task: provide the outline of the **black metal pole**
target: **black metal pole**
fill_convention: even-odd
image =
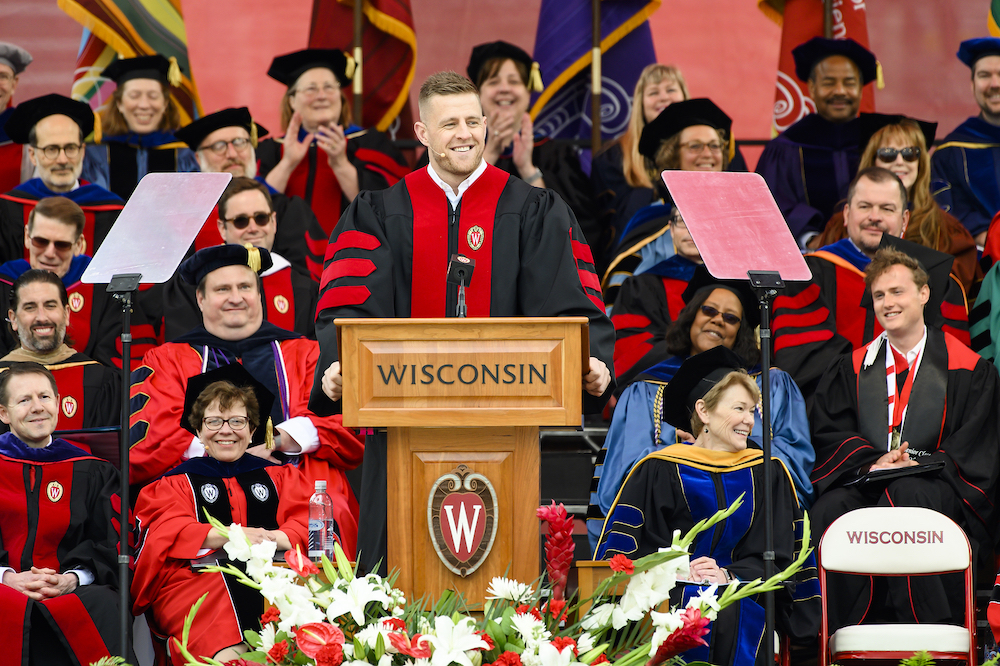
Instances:
[[[123,309],[122,356],[122,400],[120,420],[120,445],[121,491],[119,553],[118,560],[119,566],[120,618],[120,643],[123,652],[121,656],[128,659],[130,652],[130,630],[131,620],[129,553],[129,522],[130,500],[129,461],[130,381],[131,335],[130,328],[132,292],[115,294],[121,300]]]

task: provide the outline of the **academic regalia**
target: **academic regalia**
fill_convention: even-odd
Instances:
[[[135,515],[140,531],[131,590],[134,615],[147,613],[153,634],[180,640],[187,614],[202,595],[209,593],[191,624],[188,649],[196,657],[212,657],[220,650],[243,642],[245,629],[259,631],[265,601],[260,593],[227,574],[193,571],[192,560],[207,556],[229,562],[223,549],[205,553],[202,545],[212,528],[205,517],[205,509],[226,526],[232,524],[284,531],[293,547],[308,548],[308,514],[309,488],[299,470],[246,454],[237,461],[228,463],[209,458],[190,459],[138,493]],[[168,643],[176,665],[185,663],[172,640]],[[243,562],[232,562],[242,568]]]
[[[598,454],[591,486],[591,495],[587,518],[588,536],[592,550],[596,548],[605,517],[615,500],[626,476],[635,464],[651,453],[676,443],[680,444],[674,427],[662,419],[657,426],[654,415],[662,411],[657,407],[658,396],[662,402],[661,390],[670,380],[684,359],[674,356],[648,370],[623,391],[617,403],[605,442]],[[783,462],[792,480],[799,503],[807,509],[815,495],[809,478],[816,457],[811,442],[804,401],[798,388],[788,374],[773,367],[769,373],[771,388],[772,455]],[[760,418],[756,418],[751,436],[758,440],[762,435]],[[754,376],[758,389],[762,387],[760,373]]]
[[[725,521],[698,535],[692,547],[691,560],[708,555],[735,578],[746,581],[764,577],[762,554],[765,550],[762,497],[773,501],[775,572],[790,565],[801,546],[802,512],[798,506],[787,471],[780,461],[771,459],[774,488],[769,493],[763,485],[762,451],[752,448],[737,452],[712,451],[687,444],[673,444],[642,459],[629,473],[604,529],[597,557],[604,560],[620,552],[634,559],[671,545],[674,529],[684,533],[696,523],[729,506],[741,493],[745,493],[741,507]],[[710,626],[709,644],[683,653],[684,660],[738,666],[764,663],[765,618],[761,599],[745,599],[723,610]],[[801,571],[793,591],[775,593],[777,628],[796,639],[814,636],[820,620],[819,591],[814,567]],[[679,583],[672,592],[671,601],[683,605],[708,586]]]
[[[661,201],[654,201],[636,212],[624,227],[609,256],[610,260],[601,281],[606,306],[611,308],[617,299],[620,287],[629,277],[642,273],[673,256],[675,251],[669,227],[672,218],[673,208],[672,204]]]
[[[336,177],[327,162],[327,156],[314,141],[310,146],[307,154],[292,173],[285,189],[285,194],[302,198],[310,205],[326,236],[330,234],[350,202],[342,193]],[[384,189],[396,183],[410,171],[404,159],[385,134],[373,129],[364,129],[353,125],[344,129],[347,140],[347,159],[357,169],[359,191]],[[266,139],[259,144],[257,151],[260,176],[265,177],[278,164],[283,154],[283,144],[277,139]],[[300,128],[299,141],[309,133]]]
[[[67,341],[85,355],[105,365],[122,368],[120,337],[123,325],[121,304],[106,289],[106,285],[83,283],[81,279],[92,258],[88,254],[74,257],[67,273],[61,278],[69,296],[69,320],[66,331]],[[131,323],[132,342],[130,347],[132,363],[136,365],[141,362],[144,354],[158,344],[156,330],[144,311],[140,301],[134,301]],[[5,312],[11,307],[10,288],[19,276],[31,268],[25,259],[17,259],[0,265],[0,309]],[[20,346],[18,336],[6,325],[0,328],[0,341],[4,354]]]
[[[315,318],[318,284],[302,269],[297,269],[276,252],[270,252],[274,266],[261,274],[265,320],[286,330],[292,331],[315,340]],[[202,315],[197,303],[195,286],[187,283],[175,275],[165,284],[163,300],[163,323],[165,340],[169,342],[202,325]]]
[[[129,198],[142,178],[148,173],[197,172],[199,168],[196,156],[184,143],[177,140],[171,131],[159,131],[142,135],[131,132],[123,135],[104,136],[100,144],[87,146],[84,163],[83,178],[106,188],[125,200]]]
[[[974,557],[978,555],[977,568],[994,569],[992,553],[997,541],[997,513],[994,503],[1000,460],[996,406],[1000,384],[996,369],[953,337],[927,325],[925,347],[907,373],[915,373],[901,426],[900,442],[909,442],[908,454],[920,464],[944,461],[944,469],[858,488],[845,485],[865,474],[873,463],[888,451],[887,345],[884,336],[838,360],[823,377],[818,389],[812,415],[813,439],[817,454],[812,479],[819,497],[812,510],[814,533],[819,534],[839,515],[856,507],[878,505],[917,505],[938,510],[958,522],[972,541]],[[960,622],[963,618],[961,600],[949,610],[940,578],[921,578],[924,595],[906,593],[906,580],[894,592],[897,621],[920,622]],[[832,606],[831,627],[859,623],[869,611],[870,594],[860,590]],[[915,589],[916,577],[908,582]]]
[[[774,302],[773,338],[776,365],[789,373],[801,389],[811,410],[812,398],[822,373],[837,357],[867,344],[883,331],[871,307],[862,302],[865,293],[864,270],[871,260],[846,238],[804,257],[814,277],[808,282],[789,282]],[[964,343],[969,344],[967,307],[964,292],[956,278],[951,277],[947,282],[939,314],[926,311],[930,323],[941,327]]]
[[[353,556],[357,529],[357,503],[343,471],[357,467],[363,455],[363,444],[353,432],[343,427],[341,415],[323,417],[308,409],[307,404],[320,350],[317,343],[264,321],[256,333],[240,341],[228,341],[215,337],[201,326],[169,343],[150,350],[132,376],[132,397],[130,474],[133,483],[146,484],[188,458],[193,436],[177,426],[183,410],[183,395],[189,377],[234,362],[240,362],[280,400],[276,400],[271,416],[275,427],[287,427],[290,433],[314,433],[319,447],[308,454],[287,457],[304,473],[311,489],[314,479],[328,480],[328,494],[343,496],[350,510],[336,517],[342,531],[345,551]]]
[[[860,125],[857,119],[842,123],[832,123],[815,112],[804,117],[766,145],[756,167],[756,172],[765,179],[793,235],[800,242],[805,233],[821,233],[825,223],[846,196],[848,185],[855,175],[860,161],[859,141],[860,137]]]
[[[973,236],[987,230],[993,217],[1000,209],[1000,178],[997,171],[1000,159],[1000,127],[994,126],[977,116],[969,118],[947,135],[931,156],[932,178],[946,182],[950,186],[935,192],[935,198],[944,210],[957,217]]]
[[[70,199],[79,205],[85,214],[85,223],[82,235],[87,244],[87,253],[93,255],[103,242],[124,206],[124,201],[113,193],[97,185],[81,180],[79,188],[63,193],[57,193],[48,189],[40,178],[33,178],[0,196],[0,263],[28,257],[28,251],[24,244],[24,230],[31,212],[41,198],[60,196]]]
[[[474,277],[466,291],[468,316],[588,316],[590,355],[602,360],[612,372],[612,382],[602,399],[584,393],[583,412],[598,413],[613,389],[613,327],[603,312],[603,305],[590,251],[568,206],[551,190],[533,187],[489,165],[463,195],[457,211],[452,211],[444,192],[424,169],[417,170],[389,190],[361,193],[348,209],[331,238],[318,307],[317,335],[321,343],[320,367],[326,368],[337,359],[336,331],[333,322],[336,317],[453,317],[457,306],[457,285],[447,284],[446,273],[450,253],[457,252],[477,260]],[[362,480],[365,530],[360,548],[366,567],[371,568],[385,550],[385,436],[379,434],[368,439]],[[310,404],[314,411],[325,414],[337,408],[315,382]]]
[[[96,458],[66,441],[57,438],[44,448],[32,448],[10,433],[0,434],[0,483],[5,491],[0,494],[0,565],[22,572],[33,566],[51,568],[61,573],[82,568],[94,575],[92,584],[78,586],[74,592],[38,603],[10,587],[0,585],[0,604],[6,616],[0,632],[6,664],[29,664],[29,650],[35,663],[66,663],[65,646],[75,652],[73,664],[85,666],[105,656],[122,654],[119,638],[117,531],[113,510],[119,486],[118,473],[109,462]]]
[[[12,141],[3,129],[7,120],[14,111],[14,107],[10,107],[0,112],[0,190],[5,192],[15,188],[21,181],[21,169],[23,157],[23,146]]]

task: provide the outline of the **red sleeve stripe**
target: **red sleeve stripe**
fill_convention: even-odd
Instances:
[[[306,234],[304,237],[308,252],[316,256],[324,256],[326,248],[328,244],[328,239],[324,238],[314,238]],[[351,232],[343,232],[346,233],[353,233]]]
[[[809,305],[816,301],[820,294],[820,289],[818,284],[812,284],[797,295],[791,296],[782,295],[775,298],[774,305],[774,310],[783,309],[798,309]]]
[[[594,264],[594,261],[591,249],[588,244],[573,240],[571,240],[574,257],[579,261],[584,261],[590,264]]]
[[[941,310],[942,314],[946,319],[960,321],[967,321],[968,317],[968,314],[964,306],[944,301],[941,304]]]
[[[786,348],[805,345],[810,343],[819,342],[823,342],[832,339],[834,335],[833,331],[827,330],[820,330],[816,331],[809,331],[801,333],[783,335],[774,339],[774,349],[775,353]]]
[[[633,314],[619,314],[617,315],[612,315],[611,320],[616,331],[632,328],[638,328],[643,329],[652,324],[651,320],[643,315]]]
[[[652,349],[652,345],[647,341],[651,339],[651,334],[647,332],[642,334],[625,338],[617,341],[615,345],[614,358],[614,363],[616,376],[621,376],[625,372],[633,367],[637,361]]]
[[[581,282],[585,288],[588,288],[596,292],[599,297],[601,295],[600,280],[595,273],[585,268],[578,268],[578,272],[580,277]],[[601,308],[604,308],[603,300],[599,299],[601,302]]]
[[[324,293],[320,299],[317,308],[317,317],[324,309],[346,306],[354,306],[363,304],[371,295],[370,289],[362,285],[355,285],[353,286],[343,286],[331,288]]]
[[[971,347],[971,336],[969,331],[956,328],[947,324],[942,325],[943,331],[953,336],[960,342],[967,347]]]
[[[335,242],[329,243],[326,250],[325,260],[331,260],[339,251],[347,249],[357,249],[370,251],[380,247],[380,242],[374,235],[355,230],[348,230],[341,233]]]
[[[364,258],[345,258],[333,261],[323,270],[321,282],[321,288],[325,288],[331,281],[343,277],[366,277],[376,270],[376,266],[371,260]]]
[[[365,148],[360,148],[354,153],[357,159],[362,160],[378,167],[380,167],[379,171],[383,173],[387,178],[389,185],[393,185],[409,173],[410,169],[406,166],[399,164],[389,156],[379,151]]]
[[[829,312],[827,308],[820,308],[811,312],[799,314],[784,314],[775,318],[774,323],[774,330],[776,331],[782,328],[800,328],[817,326],[825,322],[828,316]]]

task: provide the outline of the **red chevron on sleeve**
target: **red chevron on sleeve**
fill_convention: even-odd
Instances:
[[[325,288],[332,281],[342,277],[366,277],[376,270],[376,265],[370,259],[362,258],[345,258],[331,261],[323,271],[321,282],[321,289]]]
[[[374,235],[355,230],[348,230],[341,233],[338,237],[336,241],[328,244],[325,255],[325,261],[332,259],[339,251],[349,249],[357,249],[370,251],[379,248],[381,243]]]
[[[820,294],[820,289],[819,285],[814,283],[798,294],[791,296],[782,295],[775,298],[774,305],[774,310],[785,309],[798,309],[810,305],[816,301]]]
[[[964,306],[952,303],[946,301],[942,301],[941,306],[941,310],[942,314],[946,319],[954,321],[968,321],[968,314]]]
[[[651,321],[648,317],[638,314],[624,313],[622,314],[612,314],[611,319],[616,331],[621,331],[632,328],[643,329],[651,325]]]
[[[355,157],[366,162],[370,165],[377,168],[372,169],[385,176],[390,186],[394,184],[407,175],[410,171],[409,167],[399,164],[389,156],[379,151],[365,148],[359,148],[355,153]]]
[[[370,289],[362,285],[344,285],[346,286],[333,287],[327,290],[320,299],[317,308],[317,318],[322,311],[329,308],[335,308],[345,306],[354,306],[363,304],[371,295]]]
[[[600,280],[594,271],[592,253],[588,245],[571,239],[572,250],[581,283],[587,296],[597,307],[603,311],[605,307],[600,285]],[[587,266],[581,266],[581,262],[587,264]]]
[[[808,331],[800,333],[783,335],[774,339],[774,352],[776,353],[785,348],[798,346],[816,342],[823,342],[832,339],[834,335],[833,331],[827,330],[817,330],[815,331]]]
[[[648,332],[643,332],[639,334],[618,339],[615,344],[614,358],[615,374],[619,377],[634,366],[636,362],[651,350],[652,346],[649,341],[653,336]]]

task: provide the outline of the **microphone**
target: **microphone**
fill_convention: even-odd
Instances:
[[[453,254],[449,261],[448,268],[447,283],[459,284],[458,299],[458,303],[456,312],[456,316],[463,318],[467,316],[465,289],[466,285],[471,282],[471,278],[474,270],[475,260],[460,254]]]

